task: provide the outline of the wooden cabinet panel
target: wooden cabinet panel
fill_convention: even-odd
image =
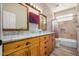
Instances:
[[[10,50],[13,50],[17,48],[17,47],[21,47],[19,46],[25,45],[26,41],[27,40],[25,40],[21,41],[15,42],[3,44],[4,49],[3,50],[5,53]]]
[[[32,38],[28,39],[32,44],[39,43],[39,37],[34,37],[36,38]]]
[[[23,48],[25,49],[22,49],[13,53],[12,53],[7,56],[28,56],[28,48]]]
[[[39,56],[39,44],[36,44],[31,47],[29,47],[31,54],[31,56]]]
[[[36,44],[34,48],[35,49],[34,53],[35,51],[35,56],[39,56],[39,44]]]
[[[37,56],[41,55],[40,54],[40,47],[38,43],[36,46]]]
[[[55,36],[51,34],[50,36],[49,43],[49,54],[54,50],[55,46]]]
[[[37,38],[32,38],[31,41],[32,45],[33,46],[29,47],[30,53],[31,51],[31,56],[39,56],[39,37]]]
[[[52,44],[53,42],[52,46],[53,44],[53,51],[55,47],[55,35],[51,35],[52,39]]]
[[[41,42],[40,45],[40,55],[43,56],[45,55],[45,50],[46,52],[45,45],[45,44]]]
[[[48,50],[48,54],[50,54],[53,49],[53,44],[52,39],[49,39],[48,46],[49,47]]]

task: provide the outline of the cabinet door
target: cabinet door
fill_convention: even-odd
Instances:
[[[39,56],[39,44],[36,44],[34,45],[29,48],[31,53],[31,56]]]
[[[9,56],[28,56],[28,48],[23,48],[25,49],[22,49],[13,53],[8,55]]]
[[[35,55],[38,56],[39,56],[39,44],[37,43],[34,48],[35,50]]]
[[[40,55],[43,56],[45,51],[44,48],[44,43],[40,43]]]

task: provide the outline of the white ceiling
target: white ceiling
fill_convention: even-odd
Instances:
[[[77,5],[74,3],[47,3],[46,5],[54,12],[58,12],[63,10],[75,7]]]
[[[34,3],[34,4],[39,6],[40,7],[41,6],[43,8],[47,7],[47,8],[51,9],[52,12],[57,12],[67,9],[72,8],[76,6],[76,3]]]

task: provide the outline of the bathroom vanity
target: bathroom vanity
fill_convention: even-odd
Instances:
[[[47,56],[48,55],[54,50],[55,46],[55,42],[54,33],[50,32],[51,33],[47,33],[33,34],[29,35],[21,37],[21,35],[19,38],[19,36],[15,38],[11,38],[13,39],[15,40],[8,40],[6,41],[5,39],[10,39],[10,38],[6,38],[5,36],[5,38],[3,42],[3,56]]]

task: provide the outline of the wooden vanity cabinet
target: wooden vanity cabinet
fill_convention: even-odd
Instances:
[[[47,56],[54,50],[55,46],[55,40],[54,35],[50,34],[49,36],[49,34],[47,35],[40,36],[38,37],[30,38],[19,41],[14,42],[6,43],[3,44],[3,55],[6,56]]]

